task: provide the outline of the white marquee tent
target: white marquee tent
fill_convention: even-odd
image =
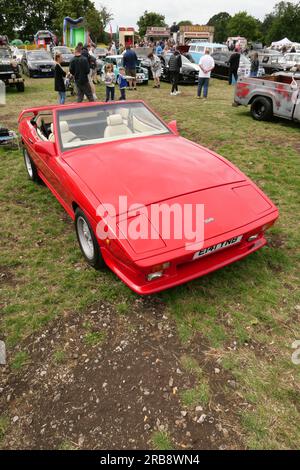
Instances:
[[[287,38],[285,38],[281,40],[276,42],[272,42],[272,47],[276,47],[291,46],[293,43]]]

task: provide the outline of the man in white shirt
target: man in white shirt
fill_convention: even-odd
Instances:
[[[214,69],[215,65],[214,59],[210,56],[210,52],[209,49],[206,49],[204,54],[201,58],[199,62],[199,67],[200,67],[198,84],[197,97],[199,100],[201,97],[202,89],[203,87],[203,95],[205,99],[207,98],[208,94],[209,80],[211,75],[211,71]]]

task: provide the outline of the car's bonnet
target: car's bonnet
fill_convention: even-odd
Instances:
[[[244,175],[210,152],[181,137],[170,135],[110,142],[82,148],[64,155],[68,164],[80,177],[100,201],[112,204],[117,207],[119,196],[127,196],[129,204],[141,204],[146,205],[201,190],[241,181],[245,179]]]

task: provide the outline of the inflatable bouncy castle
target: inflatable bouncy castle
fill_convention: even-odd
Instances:
[[[85,21],[83,17],[77,19],[73,19],[69,17],[65,17],[63,25],[63,45],[70,47],[75,47],[80,42],[87,44],[89,40],[89,36]]]

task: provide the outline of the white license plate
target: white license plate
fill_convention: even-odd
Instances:
[[[239,237],[235,237],[223,242],[201,250],[195,253],[193,257],[193,261],[207,255],[214,253],[217,251],[224,249],[239,243],[242,240],[243,236],[237,236]]]
[[[43,69],[40,71],[47,73],[51,71],[51,69]]]

